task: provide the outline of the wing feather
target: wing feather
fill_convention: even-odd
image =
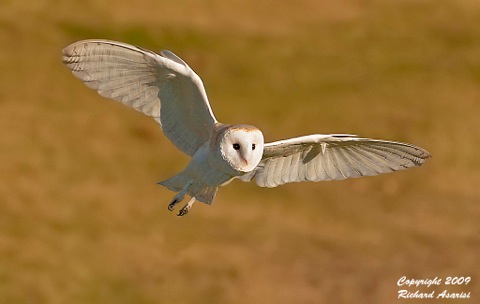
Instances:
[[[338,153],[338,147],[332,147],[334,148],[330,149],[328,154],[330,158],[331,162],[331,164],[335,167],[336,171],[335,179],[346,179],[348,176],[347,171],[345,167],[346,163],[341,154]]]
[[[273,187],[290,182],[338,180],[363,176],[369,176],[401,170],[412,167],[423,165],[430,155],[427,151],[419,147],[409,144],[397,142],[356,137],[351,135],[311,135],[265,144],[263,159],[255,170],[242,178],[245,182],[255,178],[258,185],[264,187]]]
[[[290,172],[289,178],[285,181],[282,181],[285,183],[290,181],[291,180],[295,180],[300,179],[299,170],[301,159],[300,161],[301,153],[296,153],[292,155],[292,163],[291,170],[286,170],[287,172],[291,171]],[[274,163],[276,158],[271,158],[271,163]]]
[[[344,165],[344,169],[343,173],[345,177],[349,176],[353,178],[362,176],[362,174],[359,168],[356,168],[359,166],[356,166],[354,160],[347,154],[349,153],[348,148],[346,149],[337,149],[337,153]]]
[[[286,183],[289,179],[289,171],[287,170],[280,170],[282,178],[280,184]],[[292,166],[292,164],[293,156],[291,155],[285,157],[284,166],[287,167],[287,168]]]
[[[203,84],[199,76],[182,60],[172,52],[164,51],[159,55],[153,52],[127,44],[108,40],[83,40],[67,46],[63,51],[63,61],[76,77],[83,81],[86,86],[97,91],[101,96],[113,99],[133,108],[155,119],[161,126],[166,136],[181,150],[191,156],[209,139],[213,131],[216,120],[210,107]]]
[[[306,164],[306,176],[305,176],[307,180],[311,181],[315,181],[316,177],[317,179],[316,162],[310,162]]]

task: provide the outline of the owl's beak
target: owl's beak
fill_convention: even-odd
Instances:
[[[241,152],[240,150],[240,157],[242,161],[245,165],[246,166],[248,166],[248,162],[247,159],[249,155],[248,151],[244,150],[243,148]]]
[[[248,166],[248,162],[242,155],[241,158],[244,163],[244,164]]]

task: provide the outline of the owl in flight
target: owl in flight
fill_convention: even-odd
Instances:
[[[120,102],[155,119],[160,125],[167,138],[178,148],[192,158],[181,173],[158,183],[177,193],[169,204],[167,209],[172,210],[188,195],[190,199],[179,212],[179,216],[186,215],[196,199],[211,205],[219,187],[236,178],[246,182],[255,179],[256,184],[262,187],[273,187],[290,182],[340,180],[348,178],[376,175],[422,165],[431,156],[426,150],[410,144],[376,139],[361,138],[354,135],[338,134],[323,135],[318,134],[265,143],[262,132],[252,125],[240,124],[225,124],[218,122],[212,111],[201,79],[184,61],[170,51],[163,50],[160,54],[124,43],[105,40],[84,40],[72,44],[63,49],[63,62],[86,86],[97,91],[100,95]]]

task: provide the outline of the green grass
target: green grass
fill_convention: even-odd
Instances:
[[[427,278],[472,275],[472,285],[450,290],[471,291],[475,300],[480,293],[478,259],[480,252],[480,155],[480,106],[480,5],[471,0],[353,1],[188,1],[42,1],[7,1],[0,11],[0,160],[0,303],[391,303],[396,301],[399,277]],[[186,218],[178,218],[165,207],[174,194],[154,183],[179,172],[188,160],[167,140],[153,120],[86,89],[61,63],[61,49],[73,41],[91,38],[105,38],[136,44],[152,50],[170,49],[186,60],[204,81],[215,115],[225,123],[249,123],[262,128],[268,141],[311,133],[355,133],[363,136],[412,142],[429,150],[434,157],[424,167],[383,176],[335,182],[292,184],[269,190],[236,181],[221,189],[212,207],[197,203]],[[448,302],[474,303],[474,299]]]

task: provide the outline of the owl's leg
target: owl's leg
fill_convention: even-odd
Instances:
[[[168,209],[169,211],[173,211],[177,204],[181,202],[184,198],[184,194],[183,194],[180,192],[174,197],[170,203],[169,202]]]
[[[195,201],[195,197],[192,197],[187,204],[183,207],[182,208],[177,215],[179,216],[183,216],[186,215],[191,208],[193,204]]]
[[[168,210],[171,211],[173,211],[176,205],[182,201],[189,188],[192,184],[194,182],[190,181],[184,187],[172,200],[169,204],[168,206]]]

